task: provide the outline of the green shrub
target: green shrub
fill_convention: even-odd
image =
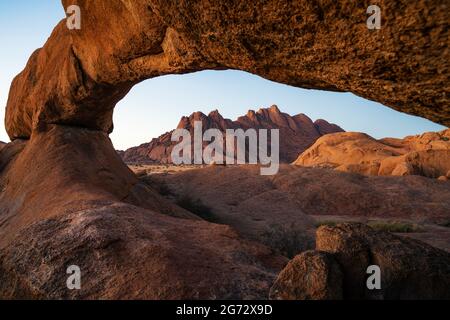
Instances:
[[[423,230],[419,225],[411,223],[403,222],[389,222],[375,221],[373,222],[369,222],[368,225],[369,226],[375,230],[380,231],[385,231],[395,233],[410,233],[423,232]]]
[[[423,232],[424,230],[418,225],[413,223],[403,222],[379,221],[372,221],[367,223],[367,225],[375,230],[380,231],[385,231],[395,233],[408,233]],[[330,220],[323,220],[325,221],[320,221],[316,223],[316,227],[318,228],[322,226],[329,226],[333,227],[340,223],[346,223],[343,221],[339,222]]]
[[[165,197],[170,196],[174,195],[173,194],[170,188],[165,181],[159,179],[155,179],[150,175],[146,175],[148,176],[141,177],[140,180],[155,190],[161,195]]]
[[[446,221],[448,222],[445,222],[438,224],[440,226],[450,228],[450,221]]]
[[[160,182],[157,186],[156,185],[158,193],[159,193],[163,196],[168,196],[172,195],[172,191],[171,190],[165,182]]]

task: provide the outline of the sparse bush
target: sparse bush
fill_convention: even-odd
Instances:
[[[299,227],[294,224],[286,226],[278,224],[273,224],[260,234],[260,241],[267,246],[281,254],[291,259],[300,253],[314,248],[314,238],[306,233],[305,229]]]
[[[448,222],[444,222],[440,224],[438,225],[440,226],[450,228],[450,221],[446,221]]]
[[[165,182],[159,182],[161,183],[157,184],[157,189],[159,193],[163,196],[168,196],[172,195],[172,191],[171,190]]]
[[[140,180],[155,190],[161,195],[165,197],[171,196],[173,195],[172,191],[165,181],[158,179],[153,179],[151,175],[146,175],[148,176],[141,177]]]
[[[423,228],[418,225],[413,223],[393,221],[372,221],[367,223],[368,226],[377,231],[385,231],[393,233],[408,233],[423,232]],[[316,227],[318,228],[322,226],[329,226],[333,227],[341,223],[345,223],[344,221],[340,221],[324,220],[325,221],[320,221],[316,223]]]
[[[217,223],[218,221],[216,217],[214,215],[211,209],[207,206],[199,199],[195,199],[193,198],[189,195],[185,194],[185,195],[181,196],[176,202],[177,205],[187,210],[205,220],[210,222]]]
[[[368,222],[370,223],[366,224],[375,230],[380,231],[385,231],[395,233],[410,233],[423,232],[423,230],[419,225],[411,223],[403,222],[389,222],[375,221],[373,222]]]

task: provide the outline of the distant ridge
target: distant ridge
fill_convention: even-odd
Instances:
[[[290,163],[297,159],[298,155],[311,146],[317,139],[326,134],[340,132],[345,132],[342,128],[335,124],[333,124],[321,119],[314,122],[304,114],[299,114],[294,116],[281,112],[277,106],[274,105],[269,108],[263,108],[256,111],[251,110],[245,115],[240,117],[234,121],[222,117],[218,110],[214,110],[207,115],[201,112],[195,112],[188,117],[182,117],[176,129],[184,129],[189,130],[192,134],[195,121],[202,121],[203,126],[203,130],[214,128],[221,130],[223,132],[228,129],[236,129],[240,128],[246,130],[250,128],[259,129],[280,129],[280,162],[285,163]],[[142,164],[147,163],[172,163],[170,155],[173,148],[176,143],[171,142],[172,130],[140,146],[131,148],[125,151],[120,151],[119,154],[126,163]]]

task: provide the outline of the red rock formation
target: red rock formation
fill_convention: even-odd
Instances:
[[[415,136],[410,136],[403,139],[397,139],[389,138],[377,140],[365,134],[348,132],[327,135],[321,138],[312,146],[298,157],[294,164],[301,166],[316,167],[327,167],[342,171],[352,172],[370,175],[421,175],[433,178],[444,177],[450,177],[450,129],[440,132],[430,132]]]
[[[427,3],[386,0],[382,3],[384,25],[379,31],[368,30],[366,23],[369,1],[354,2],[327,0],[319,2],[274,0],[267,2],[224,3],[211,0],[188,1],[138,0],[134,1],[114,0],[62,0],[64,7],[74,4],[80,5],[83,21],[82,30],[68,30],[65,20],[59,23],[43,48],[33,54],[23,72],[13,81],[6,110],[6,129],[12,139],[30,137],[32,130],[41,128],[47,124],[63,124],[80,126],[107,132],[112,130],[112,115],[114,106],[136,83],[149,78],[167,74],[177,74],[208,69],[235,69],[247,71],[275,81],[299,87],[352,92],[363,97],[374,100],[401,111],[421,116],[443,124],[450,124],[448,93],[450,59],[448,50],[449,22],[446,0],[433,0]]]
[[[344,130],[335,124],[331,124],[324,120],[319,120],[314,123],[305,114],[300,114],[293,116],[283,113],[275,105],[267,109],[261,109],[256,112],[251,109],[245,116],[239,117],[235,122],[228,119],[224,119],[216,109],[207,116],[201,112],[197,112],[188,117],[183,117],[178,124],[177,129],[185,129],[191,132],[193,137],[194,121],[201,121],[203,130],[215,128],[220,130],[225,134],[226,129],[236,129],[240,128],[246,130],[251,128],[256,129],[280,129],[280,162],[289,163],[295,160],[298,154],[304,151],[316,141],[322,135],[335,132],[343,132]],[[171,141],[172,132],[168,132],[150,142],[137,147],[131,148],[122,153],[121,156],[126,163],[149,163],[153,162],[166,163],[172,163],[171,156],[172,150],[176,143]]]
[[[0,298],[36,298],[130,299],[170,299],[265,298],[276,273],[285,264],[285,259],[272,253],[269,249],[258,244],[240,239],[229,227],[206,222],[163,198],[148,186],[139,181],[118,157],[105,133],[83,129],[52,125],[49,131],[34,134],[30,141],[15,141],[4,148],[0,155]],[[66,290],[67,266],[78,265],[83,273],[83,289],[79,291]]]
[[[401,111],[426,117],[444,124],[450,124],[448,95],[449,73],[448,28],[449,20],[445,0],[422,2],[382,1],[384,26],[378,32],[369,31],[365,24],[369,2],[324,0],[319,2],[282,0],[229,2],[206,0],[193,1],[139,0],[62,0],[64,7],[74,4],[81,6],[82,30],[68,30],[65,20],[59,23],[44,46],[32,55],[26,67],[12,82],[6,110],[6,129],[13,142],[2,149],[0,163],[0,298],[165,298],[172,299],[219,298],[262,298],[267,296],[269,285],[284,259],[270,253],[268,248],[240,239],[230,228],[192,219],[191,215],[166,203],[145,186],[141,186],[117,155],[106,134],[113,130],[112,116],[114,107],[138,81],[166,74],[179,74],[208,69],[235,69],[247,71],[275,81],[299,87],[351,92]],[[77,263],[86,271],[83,291],[68,291],[65,286],[66,266]],[[162,215],[154,211],[170,213],[177,217]]]

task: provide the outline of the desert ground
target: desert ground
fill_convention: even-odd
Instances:
[[[402,236],[414,238],[450,252],[450,182],[416,176],[400,177],[368,177],[353,173],[335,172],[330,169],[307,168],[290,165],[283,165],[278,176],[268,178],[258,175],[258,166],[174,165],[129,165],[130,169],[164,197],[207,220],[232,226],[243,236],[264,242],[277,248],[283,246],[283,240],[289,243],[289,238],[296,239],[291,255],[314,247],[314,234],[320,225],[333,225],[345,222],[360,222],[380,230],[385,230]]]

